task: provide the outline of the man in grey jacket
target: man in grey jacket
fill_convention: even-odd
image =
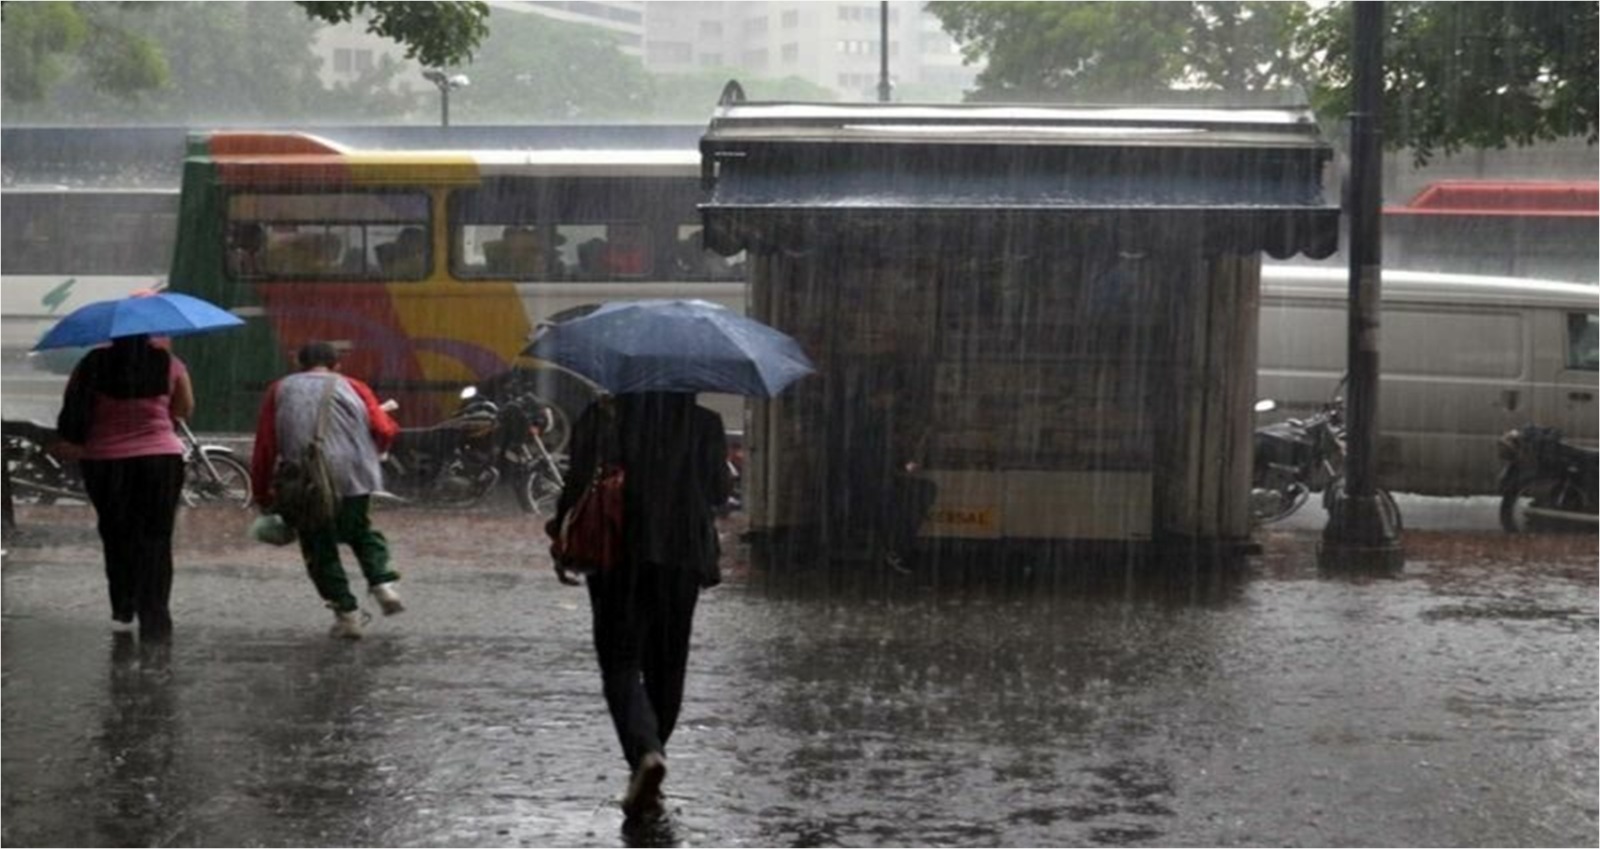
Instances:
[[[335,520],[328,528],[296,530],[309,574],[319,594],[336,615],[332,636],[349,639],[360,639],[366,618],[350,588],[338,551],[339,543],[350,546],[376,600],[387,616],[405,609],[394,586],[400,576],[389,566],[389,552],[384,535],[372,527],[369,517],[370,495],[383,487],[379,456],[393,441],[400,429],[364,382],[338,373],[338,352],[327,342],[310,342],[299,350],[296,361],[302,370],[268,386],[259,415],[252,462],[252,481],[257,503],[269,511],[273,502],[272,479],[279,457],[299,458],[316,434],[324,403],[329,407],[320,440],[339,499]]]

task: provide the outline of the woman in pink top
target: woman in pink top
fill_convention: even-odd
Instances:
[[[183,448],[172,421],[192,414],[194,401],[187,369],[176,356],[143,335],[115,339],[109,347],[92,350],[78,365],[70,378],[57,428],[69,454],[79,457],[85,486],[96,511],[114,622],[125,624],[137,620],[141,640],[166,640],[172,629],[169,601],[173,574],[172,539],[184,475]]]

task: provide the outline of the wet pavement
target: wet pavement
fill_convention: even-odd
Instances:
[[[728,846],[1008,845],[1361,845],[1594,846],[1597,842],[1597,564],[1595,537],[1510,538],[1492,531],[1408,531],[1406,574],[1397,580],[1319,579],[1313,529],[1271,529],[1244,579],[1213,591],[1081,593],[1072,582],[951,584],[914,577],[859,583],[752,572],[734,545],[725,584],[702,597],[683,721],[669,748],[671,829],[626,835],[615,803],[626,778],[598,689],[584,594],[554,580],[535,526],[520,514],[384,510],[379,519],[395,547],[410,611],[373,622],[364,642],[336,642],[295,553],[246,541],[247,514],[212,507],[183,513],[174,601],[177,637],[166,653],[112,635],[90,513],[84,506],[24,507],[3,559],[3,802],[0,831],[4,845],[603,846],[635,841]]]

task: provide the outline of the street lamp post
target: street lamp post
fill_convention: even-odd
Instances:
[[[470,84],[469,78],[462,74],[448,75],[440,69],[428,69],[423,71],[423,77],[436,85],[441,95],[441,127],[449,127],[449,104],[450,92],[455,89],[463,88]]]
[[[1404,570],[1404,553],[1400,541],[1400,519],[1377,489],[1375,445],[1379,380],[1379,340],[1381,292],[1381,114],[1385,4],[1381,2],[1354,3],[1354,109],[1351,114],[1351,180],[1344,202],[1350,226],[1350,273],[1347,342],[1348,393],[1346,397],[1347,450],[1342,487],[1333,490],[1319,552],[1319,565],[1327,571],[1358,571],[1392,575]]]
[[[882,0],[880,7],[880,75],[878,86],[878,100],[883,104],[891,101],[891,84],[889,70],[889,6],[887,0]]]

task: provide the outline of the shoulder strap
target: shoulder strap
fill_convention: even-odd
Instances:
[[[325,388],[320,401],[317,424],[313,435],[312,442],[320,445],[325,432],[328,415],[334,391],[340,379],[338,375],[332,375],[326,381]]]

